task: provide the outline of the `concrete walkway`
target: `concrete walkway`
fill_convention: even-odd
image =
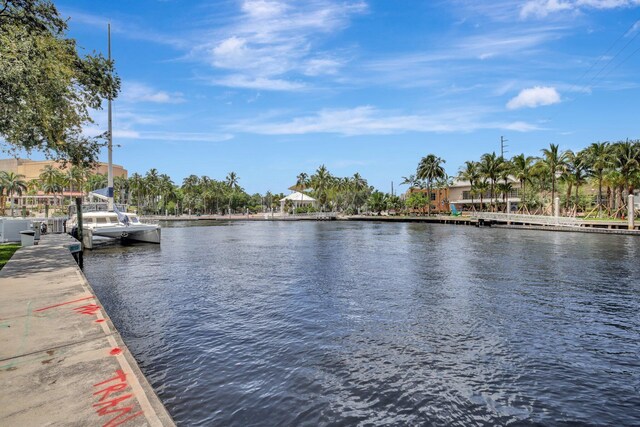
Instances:
[[[71,255],[67,245],[76,241],[65,235],[48,235],[42,237],[40,245],[19,249],[0,273],[0,426],[72,425],[113,427],[118,426],[174,426],[173,421],[142,373]]]

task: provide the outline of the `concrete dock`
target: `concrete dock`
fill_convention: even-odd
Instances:
[[[76,241],[65,235],[47,235],[42,238],[39,245],[21,248],[0,272],[0,409],[0,426],[74,425],[114,427],[119,426],[174,426],[173,421],[142,373],[69,251],[68,245]]]

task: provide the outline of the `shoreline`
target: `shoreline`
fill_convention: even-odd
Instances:
[[[284,222],[291,221],[354,221],[396,223],[425,223],[463,225],[479,227],[489,227],[546,231],[576,232],[640,236],[640,224],[636,223],[633,230],[628,228],[628,221],[580,220],[576,225],[565,225],[553,223],[553,217],[540,217],[540,220],[549,220],[548,224],[537,223],[536,219],[526,218],[521,219],[510,217],[485,219],[468,216],[423,216],[349,215],[320,218],[313,216],[296,215],[280,216],[275,215],[267,217],[260,215],[209,215],[172,217],[174,216],[145,216],[140,218],[145,221],[178,222],[216,221],[224,222],[231,221],[280,221]],[[561,220],[569,218],[560,217]]]

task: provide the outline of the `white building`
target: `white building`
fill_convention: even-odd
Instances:
[[[470,181],[455,181],[449,188],[449,202],[454,205],[459,210],[463,209],[468,210],[472,205],[477,209],[480,204],[480,195],[476,194],[472,197]],[[511,184],[512,188],[506,196],[506,202],[510,205],[512,210],[516,208],[517,204],[521,201],[521,187],[520,182],[509,176],[508,181]],[[494,198],[497,198],[498,203],[503,203],[503,195],[498,189],[498,184],[504,182],[503,180],[496,182],[496,187],[494,191]],[[489,188],[482,196],[482,202],[486,205],[492,202]]]
[[[295,191],[293,193],[281,199],[280,198],[281,212],[285,212],[285,205],[289,200],[293,204],[294,208],[305,206],[309,206],[317,207],[317,200],[305,194]]]

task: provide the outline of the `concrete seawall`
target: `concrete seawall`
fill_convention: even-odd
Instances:
[[[66,235],[47,235],[42,238],[39,245],[20,249],[0,272],[0,405],[0,426],[60,425],[145,426],[174,426],[173,421],[142,373],[66,246],[74,241]]]

